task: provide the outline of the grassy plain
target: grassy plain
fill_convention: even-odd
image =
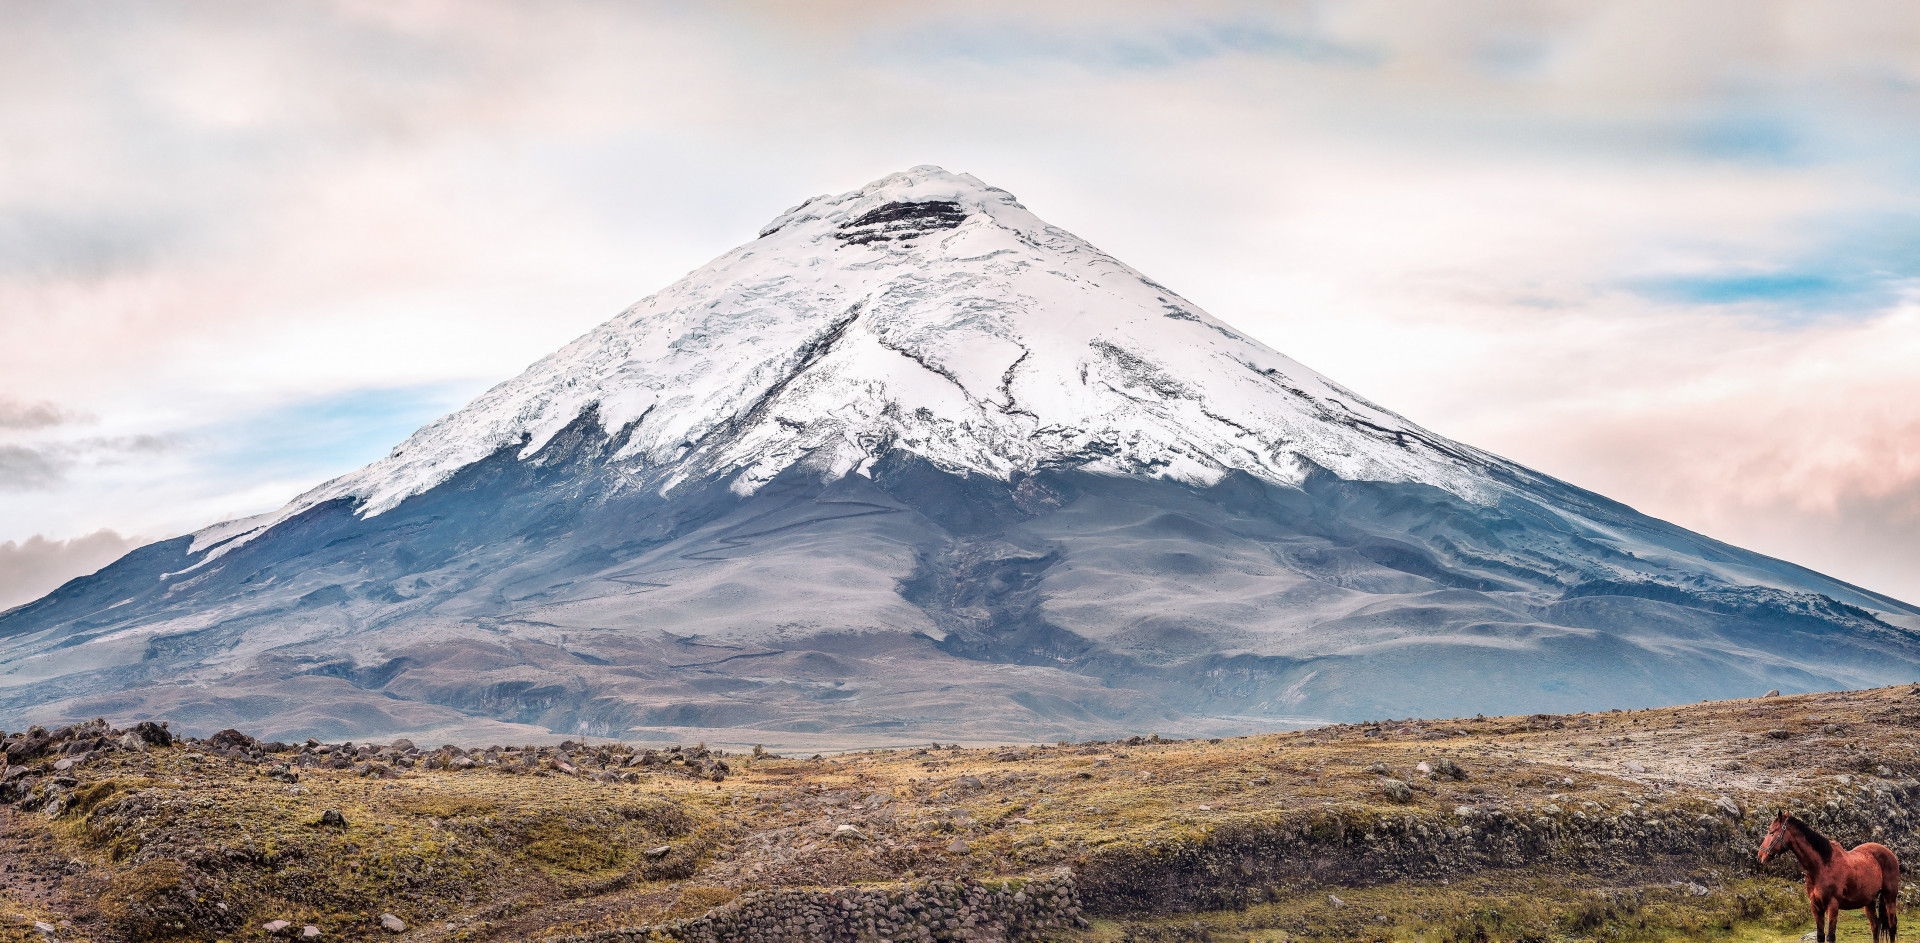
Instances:
[[[707,763],[635,763],[624,746],[512,752],[472,769],[429,768],[452,753],[425,751],[413,767],[369,777],[351,768],[272,775],[286,755],[236,759],[199,743],[140,752],[98,752],[67,772],[59,803],[0,810],[0,940],[43,940],[32,921],[54,924],[57,940],[267,939],[267,921],[318,926],[326,940],[378,939],[385,913],[405,921],[404,940],[524,940],[696,915],[755,889],[1073,872],[1092,922],[1069,940],[1794,940],[1811,927],[1790,865],[1752,863],[1748,836],[1778,806],[1826,818],[1846,845],[1873,837],[1907,854],[1913,834],[1904,810],[1919,798],[1920,687],[1870,691],[1722,702],[1636,712],[1387,722],[1215,741],[1128,741],[965,749],[934,746],[810,759],[727,755],[728,774],[716,782]],[[1857,912],[1843,924],[1842,939],[1867,939]],[[1421,772],[1445,760],[1459,765],[1460,778]],[[342,814],[344,828],[319,824],[328,810]]]

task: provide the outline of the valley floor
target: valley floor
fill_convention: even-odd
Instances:
[[[392,745],[257,744],[238,734],[161,745],[100,725],[14,736],[0,797],[0,941],[262,940],[340,940],[941,939],[1178,940],[1794,940],[1811,928],[1791,860],[1759,866],[1752,853],[1774,809],[1789,808],[1847,846],[1875,839],[1920,862],[1920,688],[1901,688],[1720,702],[1644,711],[1373,723],[1223,740],[1130,740],[978,749],[937,746],[809,759],[581,744],[473,751]],[[1842,939],[1868,938],[1857,912],[1843,922]]]

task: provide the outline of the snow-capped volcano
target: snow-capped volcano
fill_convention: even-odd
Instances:
[[[192,730],[240,725],[278,735],[364,736],[431,731],[474,738],[541,732],[798,744],[1244,730],[1315,719],[1598,708],[1887,683],[1920,669],[1920,612],[1901,602],[1700,536],[1422,429],[1247,337],[973,177],[922,167],[787,210],[758,235],[419,432],[375,464],[317,487],[280,510],[149,546],[0,618],[0,721],[163,715]]]
[[[693,475],[724,474],[745,494],[797,464],[831,478],[861,469],[891,449],[918,454],[945,471],[1001,479],[1061,466],[1211,485],[1233,469],[1276,483],[1297,484],[1315,465],[1347,479],[1428,483],[1468,498],[1487,498],[1482,454],[1439,438],[1233,330],[1168,289],[1028,211],[1008,193],[966,176],[923,165],[842,195],[816,197],[775,218],[755,240],[718,258],[409,438],[380,462],[314,489],[275,514],[244,522],[255,532],[325,501],[352,498],[363,516],[379,514],[505,447],[531,457],[592,406],[604,433],[624,438],[613,460],[654,487],[669,488]],[[235,536],[231,525],[203,532],[196,550]]]

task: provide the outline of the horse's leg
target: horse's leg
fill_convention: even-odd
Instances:
[[[1838,896],[1826,903],[1826,938],[1829,943],[1837,943],[1837,920],[1840,909]]]
[[[1883,890],[1881,895],[1883,918],[1886,930],[1886,936],[1888,943],[1894,943],[1897,938],[1897,914],[1899,903],[1897,882],[1892,891]]]
[[[1809,905],[1813,915],[1817,943],[1827,943],[1824,924],[1825,904],[1823,897],[1816,892],[1809,892]]]
[[[1870,933],[1873,943],[1882,943],[1884,920],[1880,903],[1880,892],[1875,891],[1863,907],[1870,926]]]

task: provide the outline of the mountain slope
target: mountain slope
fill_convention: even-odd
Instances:
[[[589,733],[790,742],[969,736],[1025,739],[1142,730],[1220,731],[1316,718],[1630,706],[1782,690],[1863,687],[1916,675],[1920,613],[1903,603],[1705,538],[1424,430],[1246,337],[975,179],[924,167],[791,209],[746,243],[410,437],[383,460],[312,490],[278,511],[145,548],[0,619],[0,718],[160,711],[191,727],[247,726],[330,737],[419,730]]]

